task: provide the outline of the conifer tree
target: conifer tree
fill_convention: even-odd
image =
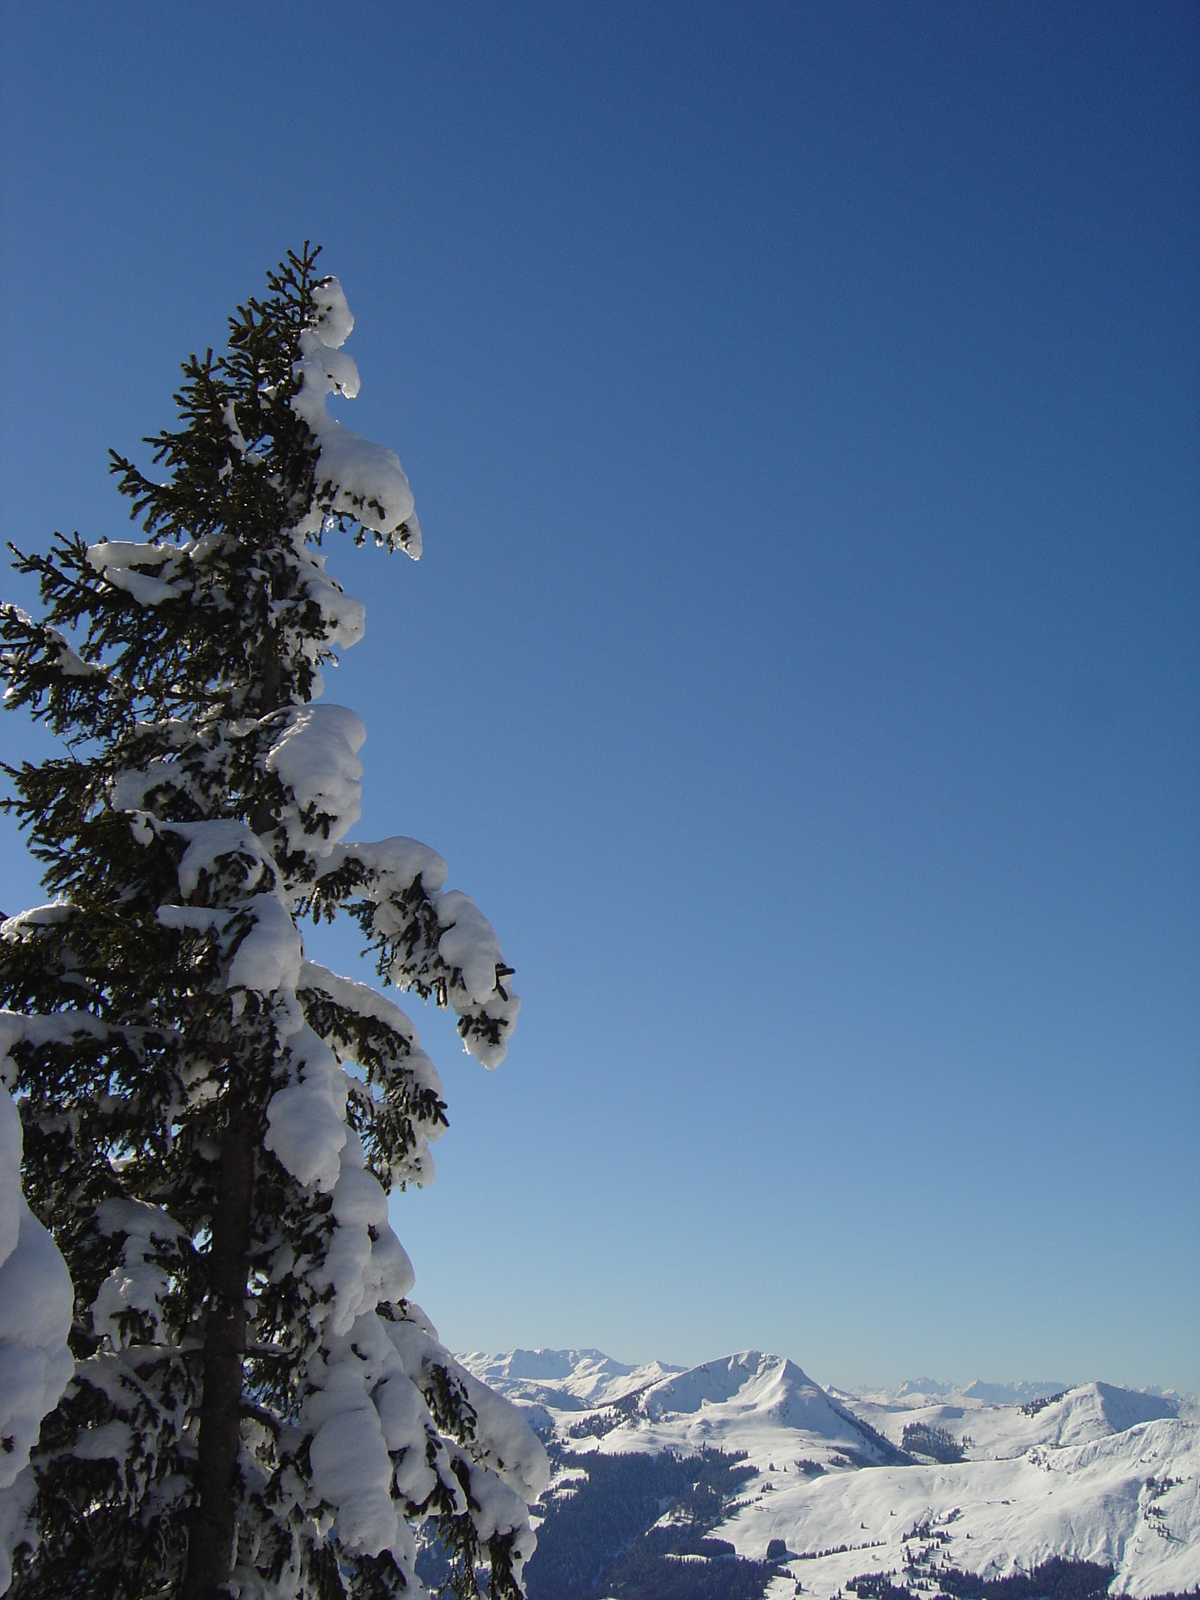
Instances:
[[[517,1413],[453,1361],[410,1296],[412,1268],[387,1219],[387,1191],[432,1176],[428,1145],[446,1123],[441,1084],[408,1019],[384,994],[305,959],[300,919],[355,918],[387,982],[454,1009],[465,1048],[490,1068],[501,1062],[518,1007],[494,932],[465,894],[445,891],[443,860],[410,838],[354,844],[364,728],[352,711],[322,702],[321,667],[363,634],[363,609],[325,571],[321,542],[340,529],[419,556],[420,531],[399,459],[344,429],[325,409],[328,394],[355,395],[359,376],[342,346],[354,323],[337,280],[320,276],[306,244],[231,318],[228,351],[185,363],[177,428],[150,439],[162,483],[116,454],[111,465],[146,539],[92,543],[56,534],[50,554],[17,554],[18,569],[39,579],[45,619],[5,606],[0,621],[9,706],[26,707],[66,743],[62,757],[9,769],[11,799],[54,900],[0,927],[1,1068],[21,1110],[28,1204],[57,1240],[74,1282],[73,1379],[44,1424],[29,1470],[35,1492],[14,1558],[14,1597],[122,1597],[418,1596],[415,1535],[431,1528],[456,1558],[455,1593],[471,1596],[485,1568],[492,1596],[515,1596],[532,1542],[526,1507],[545,1484],[546,1456]]]

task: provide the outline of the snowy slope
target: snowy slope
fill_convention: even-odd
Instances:
[[[715,1536],[732,1543],[740,1555],[761,1560],[771,1540],[782,1539],[796,1557],[771,1592],[792,1595],[798,1580],[806,1592],[828,1597],[861,1572],[902,1571],[911,1557],[998,1576],[1056,1556],[1107,1563],[1117,1570],[1112,1592],[1141,1597],[1200,1585],[1200,1411],[1189,1401],[1089,1382],[1052,1399],[1036,1393],[1022,1406],[993,1404],[980,1397],[994,1387],[874,1396],[869,1400],[826,1391],[786,1358],[749,1351],[686,1370],[621,1366],[596,1351],[538,1352],[459,1358],[475,1373],[536,1413],[533,1419],[576,1453],[694,1452],[704,1446],[744,1452],[758,1473]],[[906,1423],[940,1428],[965,1445],[965,1460],[951,1464],[896,1464]]]
[[[791,1570],[808,1591],[827,1596],[862,1571],[904,1571],[907,1557],[928,1548],[931,1541],[904,1537],[924,1525],[936,1538],[936,1559],[961,1569],[996,1576],[1058,1556],[1111,1564],[1117,1570],[1112,1592],[1139,1596],[1190,1589],[1200,1580],[1200,1438],[1196,1427],[1173,1420],[1144,1424],[1087,1444],[1038,1451],[1014,1459],[836,1473],[809,1482],[788,1472],[762,1474],[751,1500],[715,1533],[733,1543],[741,1555],[762,1557],[771,1538],[784,1538],[790,1551],[802,1556],[846,1546],[845,1553],[791,1562]]]

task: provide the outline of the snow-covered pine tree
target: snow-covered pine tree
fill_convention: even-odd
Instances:
[[[11,801],[55,899],[0,928],[1,1065],[21,1109],[28,1202],[62,1248],[74,1282],[73,1381],[45,1422],[31,1464],[37,1492],[16,1558],[13,1595],[25,1597],[310,1597],[419,1595],[413,1527],[432,1529],[457,1556],[456,1593],[470,1596],[484,1567],[494,1597],[515,1595],[532,1542],[526,1505],[545,1485],[546,1456],[515,1410],[457,1366],[409,1295],[414,1274],[387,1220],[387,1191],[431,1176],[428,1143],[446,1123],[440,1081],[406,1016],[385,995],[306,960],[297,923],[346,911],[360,924],[386,981],[454,1009],[465,1048],[490,1068],[501,1062],[518,1007],[494,932],[465,894],[444,891],[445,863],[407,837],[355,845],[364,727],[351,711],[321,702],[321,665],[362,636],[364,608],[326,574],[319,545],[337,527],[418,556],[421,539],[408,484],[395,455],[345,430],[325,409],[328,394],[355,395],[359,376],[342,346],[353,324],[342,292],[306,248],[268,276],[269,293],[237,309],[226,354],[185,363],[177,429],[148,440],[167,477],[155,483],[124,457],[112,465],[148,540],[92,543],[57,535],[50,555],[18,555],[18,568],[40,580],[45,620],[6,606],[0,622],[9,706],[27,707],[67,744],[63,757],[10,770]]]

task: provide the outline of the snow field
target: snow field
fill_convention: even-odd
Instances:
[[[790,1570],[812,1593],[831,1596],[857,1573],[895,1569],[903,1574],[906,1554],[923,1546],[903,1536],[926,1522],[946,1538],[938,1547],[939,1562],[996,1578],[1056,1556],[1109,1564],[1117,1570],[1112,1592],[1140,1596],[1190,1589],[1200,1576],[1200,1439],[1194,1426],[1173,1421],[1143,1424],[1104,1440],[1006,1460],[837,1472],[811,1480],[797,1474],[762,1471],[751,1502],[713,1532],[733,1543],[739,1554],[762,1559],[771,1538],[782,1538],[796,1555],[850,1546],[846,1553],[790,1563]],[[1182,1479],[1156,1502],[1147,1483]],[[1167,1538],[1145,1511],[1160,1506]]]

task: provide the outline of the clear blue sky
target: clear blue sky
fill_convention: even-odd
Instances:
[[[364,836],[410,833],[437,847],[501,933],[525,1006],[509,1061],[490,1077],[460,1053],[442,1017],[416,1014],[445,1075],[452,1117],[433,1188],[394,1205],[424,1305],[454,1347],[596,1344],[625,1359],[700,1360],[749,1345],[786,1352],[823,1381],[1059,1377],[1200,1388],[1198,613],[1200,10],[1193,4],[446,5],[14,4],[3,7],[2,502],[5,535],[39,547],[54,527],[125,537],[104,454],[166,423],[180,359],[223,338],[225,316],[290,244],[319,239],[357,314],[355,428],[397,448],[413,482],[427,545],[422,563],[338,548],[330,566],[368,605],[368,635],[328,687],[368,723]],[[36,876],[5,823],[0,906],[36,899]],[[12,718],[0,730],[9,757],[38,745]],[[353,962],[351,937],[320,948]]]

